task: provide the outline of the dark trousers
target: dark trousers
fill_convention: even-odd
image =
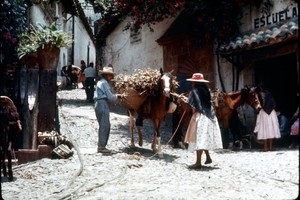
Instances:
[[[241,140],[241,123],[239,119],[238,114],[236,110],[234,110],[232,116],[229,121],[229,126],[230,132],[231,132],[233,137],[233,141],[232,142],[234,143]]]
[[[94,95],[94,79],[95,78],[87,77],[85,81],[85,90],[88,102],[89,101],[93,101]]]
[[[179,109],[177,108],[172,115],[172,133],[173,135],[176,130],[179,124],[181,116],[180,115]],[[180,141],[182,141],[183,134],[182,131],[182,127],[179,127],[176,133],[173,138],[173,145],[177,145]]]

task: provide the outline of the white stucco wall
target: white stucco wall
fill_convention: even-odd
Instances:
[[[245,14],[241,21],[241,25],[240,29],[242,33],[246,33],[253,32],[257,31],[259,29],[263,29],[268,27],[276,25],[271,20],[274,15],[275,19],[277,14],[277,20],[283,22],[295,15],[295,11],[298,16],[298,7],[296,3],[292,0],[272,0],[273,6],[270,11],[270,16],[268,16],[268,24],[266,18],[267,16],[262,14],[262,8],[250,7],[244,10]],[[232,81],[233,77],[232,72],[232,64],[225,59],[220,57],[220,72],[225,88],[226,92],[232,91]],[[253,76],[254,78],[254,73],[252,68],[248,66],[244,66],[246,67],[241,71],[239,78],[239,90],[246,85],[253,85],[254,83]],[[221,83],[219,77],[217,65],[217,56],[215,56],[216,82],[216,86],[221,89]],[[285,9],[288,11],[285,13]],[[245,65],[248,63],[244,63]]]
[[[32,6],[30,10],[30,22],[35,25],[37,23],[45,24],[49,24],[45,18],[43,13],[41,9],[37,6]]]
[[[218,72],[217,57],[215,54],[214,58],[215,72],[215,77],[216,87],[222,90],[220,76],[221,76],[222,81],[225,88],[224,88],[226,92],[230,92],[233,91],[233,86],[232,88],[233,82],[233,77],[236,82],[236,66],[234,69],[235,77],[234,77],[233,76],[232,68],[232,64],[225,59],[220,57],[220,61],[219,59],[220,65],[220,75]],[[245,77],[249,76],[249,69],[245,68],[240,74],[239,76],[238,89],[240,89],[244,87],[246,85],[250,85],[252,84],[252,80],[249,80]],[[234,89],[236,85],[236,83],[235,82],[234,84]]]
[[[92,62],[95,64],[96,59],[95,46],[93,42],[89,36],[88,33],[78,17],[75,17],[75,21],[74,42],[74,65],[80,66],[80,61],[83,60],[85,61],[88,66],[88,62]],[[88,50],[89,48],[89,52]]]
[[[71,46],[67,48],[60,48],[60,57],[57,68],[58,75],[60,75],[61,68],[65,65],[73,64],[79,66],[82,59],[86,61],[93,62],[95,63],[96,58],[96,54],[95,45],[92,41],[84,27],[79,17],[75,17],[74,47],[74,63],[71,63],[71,58],[70,56],[72,51]],[[62,4],[57,4],[60,5],[56,10],[56,16],[58,16],[57,25],[59,29],[69,33],[72,36],[72,19],[70,19],[71,15],[68,14],[64,20],[62,13],[64,9],[60,7]],[[38,6],[35,5],[31,7],[30,15],[30,19],[31,23],[35,24],[38,22],[42,24],[49,24],[42,11]],[[88,55],[87,49],[89,44],[89,60]]]
[[[130,30],[123,31],[123,30],[129,19],[125,20],[117,26],[113,32],[107,37],[106,42],[105,50],[104,54],[104,61],[103,65],[112,64],[116,73],[130,74],[134,72],[135,69],[149,68],[153,68],[158,69],[163,67],[163,51],[162,47],[155,41],[163,35],[175,18],[171,18],[164,21],[153,26],[154,32],[151,32],[148,26],[143,26],[141,30],[141,41],[134,43],[130,43]]]
[[[241,27],[240,28],[241,32],[245,32],[253,30],[270,26],[274,25],[274,23],[282,21],[283,22],[292,18],[297,14],[298,16],[298,7],[294,0],[272,0],[270,1],[272,5],[270,8],[269,13],[264,13],[263,11],[263,7],[257,8],[256,6],[248,7],[243,10],[244,14]]]

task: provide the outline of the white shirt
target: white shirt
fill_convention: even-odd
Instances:
[[[86,78],[94,78],[95,76],[95,71],[93,67],[88,67],[84,70],[84,74]]]

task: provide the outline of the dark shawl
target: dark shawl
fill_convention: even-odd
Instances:
[[[262,107],[265,112],[269,115],[276,106],[276,103],[274,98],[270,92],[266,90],[264,90],[260,92],[260,96],[259,97],[261,104]]]
[[[213,119],[215,115],[212,109],[211,100],[211,95],[209,90],[207,86],[203,84],[200,84],[195,87],[192,90],[189,95],[188,100],[188,104],[193,108],[200,112],[206,116],[211,119]]]

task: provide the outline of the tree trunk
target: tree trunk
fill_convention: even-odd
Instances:
[[[39,96],[39,106],[38,127],[38,131],[42,132],[55,130],[55,118],[56,100],[56,96],[57,88],[56,84],[57,78],[57,71],[53,69],[40,69],[40,75]]]
[[[39,106],[38,127],[38,131],[44,132],[45,131],[50,131],[55,130],[55,117],[56,99],[57,85],[56,87],[57,79],[57,66],[59,58],[60,49],[55,46],[49,45],[45,45],[44,48],[40,48],[37,53],[38,57],[38,61],[40,68],[40,74],[39,97]]]

